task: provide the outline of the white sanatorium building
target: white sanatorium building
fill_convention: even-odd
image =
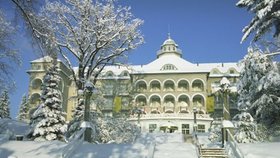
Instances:
[[[119,116],[121,114],[125,114],[129,116],[129,120],[140,124],[142,131],[183,132],[181,133],[189,134],[193,132],[194,116],[193,109],[197,109],[197,126],[198,132],[202,132],[207,131],[213,118],[210,117],[209,113],[213,113],[214,109],[219,110],[221,107],[219,96],[212,93],[213,89],[218,86],[221,79],[225,77],[229,80],[232,86],[234,86],[239,77],[239,68],[236,63],[192,63],[182,58],[182,52],[174,41],[169,37],[163,43],[157,53],[157,59],[145,65],[115,66],[107,66],[99,77],[96,85],[102,92],[105,103],[97,106],[93,103],[92,110],[97,110],[101,112],[106,116],[111,115]],[[65,119],[70,120],[72,115],[72,111],[76,104],[75,96],[77,95],[74,81],[70,79],[71,72],[60,60],[58,63],[60,75],[62,79],[60,86],[63,96],[63,108],[67,114]],[[40,88],[47,65],[52,61],[48,56],[37,60],[31,61],[31,68],[28,72],[30,76],[29,96],[31,104],[35,107],[38,103],[40,99]]]

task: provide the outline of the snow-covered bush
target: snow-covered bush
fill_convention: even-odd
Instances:
[[[222,141],[222,137],[221,124],[214,124],[216,123],[212,124],[209,130],[209,135],[208,139],[212,142],[220,142]]]
[[[237,114],[233,119],[235,121],[234,123],[237,128],[237,130],[234,136],[237,142],[240,143],[250,143],[258,141],[257,135],[256,134],[257,126],[255,122],[254,121],[253,117],[248,112],[242,111],[241,114]]]
[[[42,89],[41,96],[41,100],[42,102],[33,114],[31,118],[31,124],[32,130],[31,128],[30,134],[32,139],[40,141],[45,140],[61,140],[64,138],[64,134],[66,130],[65,120],[64,116],[65,114],[62,110],[61,93],[58,87],[58,84],[60,80],[57,69],[59,69],[55,66],[52,66],[47,72],[45,76],[44,76]]]
[[[129,122],[122,118],[104,117],[95,117],[94,121],[96,126],[96,130],[95,135],[91,136],[94,138],[93,142],[104,143],[118,143],[116,144],[122,143],[126,143],[133,142],[136,137],[140,134],[140,128],[135,124]]]

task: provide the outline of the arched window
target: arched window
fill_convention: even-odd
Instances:
[[[163,70],[177,70],[177,68],[172,64],[166,64],[160,69]]]
[[[180,80],[178,84],[178,90],[181,91],[188,91],[189,89],[189,84],[187,80]]]
[[[199,109],[199,110],[203,110],[205,106],[205,101],[203,96],[198,94],[199,95],[195,95],[193,98],[192,103],[193,101],[193,106]]]
[[[155,95],[153,95],[150,99],[150,106],[152,107],[156,107],[160,106],[161,102],[161,100],[159,96]]]
[[[192,91],[197,92],[205,91],[204,90],[204,85],[202,81],[203,80],[196,79],[198,80],[193,81],[192,86]]]
[[[186,95],[180,95],[180,97],[178,99],[178,103],[180,107],[188,107],[189,105],[189,97]]]
[[[109,71],[106,73],[106,77],[113,77],[114,75],[115,74],[111,71]]]
[[[136,90],[139,91],[143,91],[147,90],[147,86],[146,82],[142,80],[143,81],[138,81],[136,84]]]
[[[33,93],[30,98],[30,103],[33,104],[38,105],[40,102],[40,94],[36,93]]]
[[[40,89],[42,84],[42,80],[38,78],[37,78],[33,80],[32,83],[32,88],[35,89]]]
[[[146,106],[147,104],[147,100],[145,96],[141,95],[139,96],[137,96],[136,99],[136,105],[141,106]]]
[[[150,84],[150,91],[154,91],[152,92],[156,91],[160,91],[161,90],[161,86],[159,81],[155,80],[153,80]]]
[[[164,82],[164,91],[174,91],[175,89],[175,85],[173,81],[172,80],[168,80]]]

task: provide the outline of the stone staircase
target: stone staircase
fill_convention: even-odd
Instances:
[[[199,158],[229,158],[229,157],[226,153],[224,148],[199,148]]]

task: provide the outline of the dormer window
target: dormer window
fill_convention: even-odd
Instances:
[[[107,72],[106,76],[109,77],[113,77],[114,76],[113,72],[109,71],[110,72]]]
[[[177,70],[177,68],[172,64],[168,64],[164,65],[161,69],[162,70]]]
[[[230,70],[230,74],[234,74],[236,72],[234,70]]]

